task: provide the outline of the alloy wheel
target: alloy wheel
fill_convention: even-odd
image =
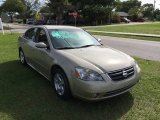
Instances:
[[[58,95],[62,96],[64,94],[65,90],[65,84],[63,76],[59,73],[56,73],[54,76],[54,81],[55,89]]]

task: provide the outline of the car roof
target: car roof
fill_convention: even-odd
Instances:
[[[72,26],[68,26],[60,25],[43,25],[38,27],[43,27],[47,29],[82,29],[77,27]]]

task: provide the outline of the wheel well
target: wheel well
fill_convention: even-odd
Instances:
[[[51,74],[50,75],[52,80],[53,75],[52,77],[53,74],[52,74],[55,69],[59,69],[63,71],[63,72],[67,78],[68,80],[68,77],[66,73],[63,69],[63,68],[58,65],[53,65],[51,68]]]
[[[20,48],[19,46],[19,50],[18,53],[20,57],[20,50],[22,50],[21,46]]]
[[[72,94],[70,86],[69,80],[67,75],[63,69],[63,68],[58,65],[53,65],[51,68],[51,80],[53,76],[52,75],[54,74],[52,74],[55,69],[57,68],[61,70],[62,70],[66,77],[68,81],[69,89],[69,90],[72,96]]]
[[[21,46],[20,48],[19,46],[19,51],[22,50]]]
[[[65,73],[63,69],[58,65],[53,65],[51,68],[51,75],[53,73],[54,69],[58,68],[59,69],[60,69]]]

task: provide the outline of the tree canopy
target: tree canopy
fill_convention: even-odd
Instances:
[[[141,6],[141,1],[137,0],[127,0],[129,1],[124,1],[120,3],[120,5],[117,9],[117,11],[122,11],[128,13],[131,8],[135,8],[136,7],[140,8]]]
[[[146,17],[150,19],[153,19],[153,14],[154,8],[153,4],[147,4],[149,3],[145,4],[142,6],[142,12],[145,18]]]
[[[25,11],[25,7],[22,1],[20,0],[7,0],[2,4],[1,9],[5,12],[16,12],[21,13]]]
[[[33,16],[40,10],[40,12],[46,13],[48,12],[54,14],[56,19],[57,19],[59,24],[62,19],[68,19],[69,17],[69,13],[72,13],[75,9],[81,17],[82,15],[84,19],[90,22],[89,23],[94,22],[103,23],[110,22],[111,19],[116,12],[114,14],[114,11],[125,12],[129,14],[130,15],[130,19],[132,20],[144,17],[144,18],[153,19],[153,18],[160,19],[160,10],[158,9],[154,11],[154,7],[153,4],[144,4],[143,6],[140,0],[129,0],[125,1],[117,0],[45,0],[47,1],[45,5],[41,9],[40,6],[40,0],[7,0],[1,5],[0,10],[2,10],[5,12],[16,12],[20,13],[23,17],[24,18],[29,18]],[[66,17],[67,15],[68,13],[68,17]]]
[[[25,11],[23,16],[26,18],[30,18],[32,16],[37,13],[40,8],[39,9],[40,3],[40,1],[38,0],[20,0],[22,1],[24,5],[26,10]]]

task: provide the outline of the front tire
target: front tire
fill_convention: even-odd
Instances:
[[[20,62],[24,65],[28,64],[26,62],[25,56],[23,50],[20,49],[19,52],[19,56]]]
[[[55,93],[56,91],[57,96],[64,100],[67,100],[71,98],[71,93],[69,85],[68,80],[64,72],[59,68],[55,68],[52,73],[52,85],[54,89]]]

